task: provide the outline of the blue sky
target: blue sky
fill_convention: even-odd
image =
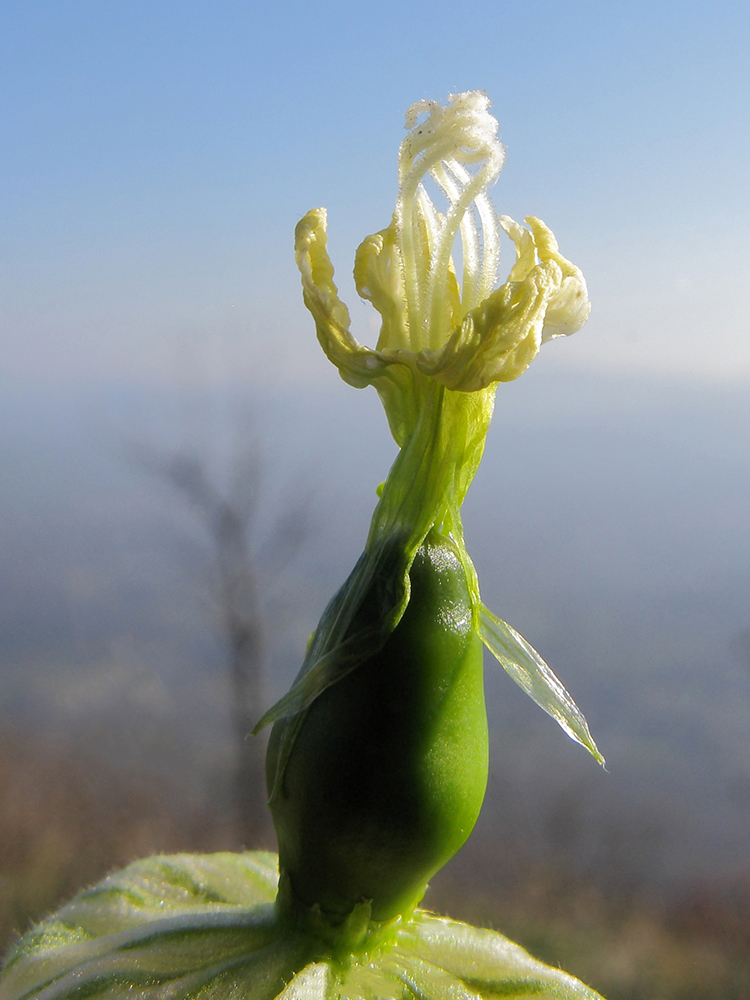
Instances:
[[[336,271],[361,336],[368,336],[367,312],[356,303],[348,276],[356,243],[388,222],[395,194],[396,155],[406,108],[415,100],[473,88],[485,89],[493,100],[509,159],[493,196],[499,210],[512,216],[539,215],[553,227],[565,252],[586,272],[595,309],[588,328],[570,342],[551,344],[540,364],[709,381],[750,380],[748,213],[750,10],[744,2],[499,2],[375,4],[145,0],[5,0],[0,9],[0,109],[4,135],[0,157],[3,352],[8,376],[64,382],[191,380],[207,373],[271,385],[286,378],[318,384],[330,377],[302,308],[290,243],[295,221],[310,207],[326,204]]]
[[[403,116],[410,103],[452,92],[486,89],[494,104],[508,160],[493,194],[499,212],[543,217],[588,278],[593,317],[581,332],[546,345],[527,375],[502,389],[483,467],[467,503],[466,528],[488,601],[548,656],[588,715],[613,772],[669,803],[677,773],[686,802],[720,803],[696,814],[708,845],[728,832],[745,847],[748,814],[728,802],[723,777],[734,769],[745,781],[748,756],[745,675],[727,650],[747,630],[749,289],[750,4],[701,2],[387,2],[381,4],[233,0],[3,0],[0,2],[0,441],[6,480],[0,521],[9,559],[1,578],[10,636],[24,633],[29,662],[57,664],[57,629],[78,637],[76,581],[92,581],[80,639],[69,657],[84,664],[105,630],[128,636],[157,675],[164,662],[160,645],[182,642],[172,609],[196,597],[193,562],[178,563],[170,531],[177,507],[122,462],[121,441],[157,440],[209,454],[220,443],[225,399],[272,400],[260,428],[284,474],[323,470],[311,558],[315,614],[300,623],[290,668],[327,597],[361,550],[376,485],[394,450],[375,394],[344,387],[319,349],[303,302],[291,247],[294,224],[311,207],[329,208],[329,234],[338,280],[362,337],[374,337],[349,278],[356,244],[390,221]],[[663,786],[651,758],[657,714],[665,724]],[[632,727],[636,770],[628,771],[625,733]]]

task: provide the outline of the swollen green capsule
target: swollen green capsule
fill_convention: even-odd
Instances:
[[[482,676],[482,644],[473,627],[471,599],[464,569],[451,543],[433,530],[418,551],[410,571],[411,595],[405,614],[381,650],[327,690],[308,709],[271,806],[279,842],[280,868],[287,874],[296,900],[334,915],[346,916],[359,902],[371,901],[371,919],[382,922],[412,911],[423,895],[429,878],[458,850],[470,833],[479,814],[487,782],[488,740]],[[275,783],[279,744],[286,721],[273,726],[267,761],[270,787]]]

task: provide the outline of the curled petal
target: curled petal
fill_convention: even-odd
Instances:
[[[499,221],[503,229],[513,242],[516,253],[516,261],[508,277],[509,282],[523,281],[529,274],[537,262],[536,247],[533,234],[508,216],[500,216]]]
[[[318,339],[329,360],[336,366],[345,381],[357,387],[364,387],[380,375],[391,362],[378,353],[360,344],[349,331],[350,319],[348,309],[338,296],[338,291],[333,279],[334,269],[327,252],[326,212],[323,208],[310,211],[299,222],[295,231],[295,252],[297,264],[301,274],[305,304],[314,317]]]
[[[556,239],[553,234],[542,221],[534,217],[527,217],[526,221],[531,228],[539,257],[541,261],[552,260],[560,267],[563,278],[559,289],[551,298],[546,312],[542,336],[542,343],[559,336],[567,336],[578,331],[588,319],[591,311],[586,282],[580,269],[573,264],[560,253]]]
[[[355,259],[354,274],[355,283],[360,296],[371,302],[382,318],[382,328],[378,344],[378,349],[391,348],[407,348],[409,340],[408,320],[404,284],[402,259],[397,243],[395,226],[393,224],[386,229],[366,238],[358,248]]]
[[[554,235],[539,219],[527,218],[530,229],[526,229],[505,215],[498,220],[515,244],[517,258],[506,283],[469,312],[441,349],[420,351],[416,361],[418,369],[451,389],[467,392],[480,390],[495,382],[512,380],[521,375],[536,355],[542,343],[553,337],[574,332],[582,326],[591,311],[586,286],[581,271],[560,254]]]
[[[564,278],[560,290],[551,298],[546,314],[542,334],[542,343],[560,336],[568,336],[578,331],[586,323],[591,311],[591,305],[588,298],[586,282],[580,271],[577,275],[570,275]]]
[[[442,351],[422,351],[416,363],[421,371],[451,389],[467,392],[483,389],[493,382],[512,380],[522,373],[538,352],[545,300],[544,291],[537,287],[537,282],[529,281],[515,286],[505,285],[469,314],[450,338]]]

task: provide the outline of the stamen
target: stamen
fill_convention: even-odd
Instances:
[[[497,273],[500,249],[498,222],[486,190],[500,172],[505,155],[497,137],[497,122],[488,111],[489,101],[483,93],[471,92],[452,96],[447,107],[431,101],[421,101],[411,107],[405,116],[409,134],[402,143],[399,155],[400,190],[394,217],[402,254],[412,350],[442,347],[452,321],[445,308],[453,248],[460,229],[463,260],[461,311],[462,318],[491,292]],[[429,174],[450,203],[445,216],[436,209],[422,183]],[[428,115],[424,121],[418,122],[422,114]],[[475,172],[466,166],[477,164]]]
[[[452,248],[459,227],[471,204],[497,174],[493,160],[489,159],[476,175],[471,176],[456,202],[452,204],[446,218],[446,222],[438,242],[437,251],[431,262],[431,274],[430,289],[433,294],[429,303],[430,315],[430,332],[439,330],[440,320],[440,299],[434,295],[435,283],[445,279],[448,270]]]
[[[463,272],[461,302],[462,306],[461,313],[463,317],[471,306],[466,303],[476,304],[474,300],[480,265],[480,250],[478,232],[471,206],[462,219],[460,225],[463,260]],[[459,183],[465,183],[464,176],[469,176],[468,172],[453,160],[441,164],[432,170],[432,176],[452,205],[456,204],[460,197]]]

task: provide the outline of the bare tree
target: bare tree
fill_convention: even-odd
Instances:
[[[166,481],[185,498],[197,513],[209,537],[215,554],[218,579],[218,601],[222,628],[227,640],[230,662],[230,710],[235,749],[233,811],[240,842],[257,848],[270,837],[270,824],[266,802],[264,767],[265,740],[250,733],[265,709],[265,696],[267,639],[264,609],[258,582],[258,566],[261,561],[272,576],[296,553],[307,532],[307,496],[297,497],[278,514],[268,536],[258,550],[253,548],[251,537],[260,490],[261,470],[257,452],[253,451],[235,464],[229,484],[223,489],[207,471],[207,463],[196,455],[184,453],[161,456],[155,450],[139,448],[136,456],[139,464]]]

